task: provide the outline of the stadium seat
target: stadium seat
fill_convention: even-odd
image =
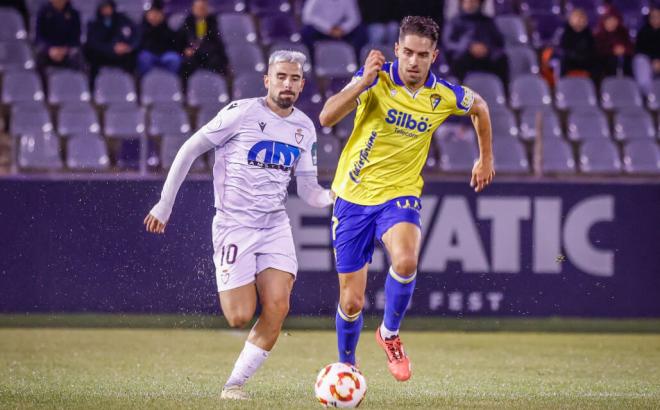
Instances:
[[[524,148],[518,140],[511,138],[499,138],[493,145],[493,155],[495,168],[498,172],[512,174],[525,174],[529,173],[529,165]]]
[[[654,80],[652,84],[651,90],[647,96],[647,103],[649,110],[656,111],[660,110],[660,78]]]
[[[614,143],[608,140],[587,140],[582,143],[580,149],[580,168],[582,173],[593,174],[617,174],[621,172],[622,166],[618,151]]]
[[[104,117],[104,133],[107,137],[112,138],[133,139],[138,138],[145,133],[145,114],[142,108],[130,103],[114,104],[109,106],[105,112]]]
[[[17,40],[27,40],[27,32],[21,15],[14,8],[0,7],[0,41]]]
[[[527,46],[511,46],[506,48],[506,52],[509,66],[509,78],[514,79],[521,75],[534,74],[539,72],[538,58],[535,51]]]
[[[42,84],[36,72],[24,70],[12,71],[5,73],[3,77],[2,98],[2,103],[9,105],[19,102],[44,101],[44,94]]]
[[[538,12],[534,12],[529,15],[529,19],[532,27],[532,41],[535,48],[540,49],[549,45],[555,45],[558,41],[558,33],[565,23],[565,19],[560,15],[545,11]]]
[[[624,147],[624,153],[623,160],[625,172],[633,174],[640,173],[647,173],[660,174],[660,149],[654,140],[634,140],[627,143]]]
[[[494,139],[498,139],[513,137],[517,137],[519,133],[515,118],[512,112],[505,106],[495,106],[490,109],[491,126]]]
[[[279,12],[261,15],[259,22],[259,31],[262,42],[265,45],[269,45],[276,41],[288,41],[297,42],[301,40],[300,30],[293,15]]]
[[[267,13],[290,13],[292,10],[292,6],[291,1],[287,0],[249,0],[249,9],[251,13],[255,14],[260,16]]]
[[[650,116],[644,109],[640,108],[636,109],[632,108],[627,108],[616,113],[614,117],[614,138],[620,141],[625,141],[635,139],[653,139],[655,136],[655,131],[652,118]]]
[[[231,70],[234,75],[239,75],[253,71],[259,73],[265,73],[267,66],[261,48],[254,44],[232,44],[226,48],[227,55],[229,59]]]
[[[437,140],[440,152],[440,167],[443,171],[450,172],[470,173],[475,162],[478,156],[476,142],[476,137],[472,131],[468,131],[462,138],[451,137]]]
[[[363,65],[370,51],[373,49],[381,51],[385,57],[386,61],[393,61],[396,59],[394,51],[393,45],[389,44],[382,44],[368,43],[363,46],[360,51],[360,57],[357,65]]]
[[[48,100],[50,104],[57,105],[68,102],[85,102],[90,101],[90,94],[88,85],[88,81],[84,74],[80,72],[68,70],[57,70],[48,75]]]
[[[147,73],[141,80],[141,100],[143,105],[150,105],[154,103],[166,102],[182,102],[183,98],[181,82],[179,77],[172,73],[161,69],[154,69]]]
[[[642,100],[640,92],[636,82],[632,78],[614,77],[606,77],[601,84],[601,103],[603,108],[607,110],[615,110],[628,107],[642,107]]]
[[[34,132],[21,135],[19,142],[18,161],[19,167],[25,169],[33,169],[54,171],[55,170],[60,170],[64,167],[60,155],[60,150],[59,139],[55,134],[48,132]]]
[[[28,43],[24,41],[0,41],[0,72],[4,72],[23,69],[27,70],[31,70],[35,68],[35,61],[31,50]]]
[[[571,174],[576,172],[576,165],[570,145],[562,139],[558,138],[549,138],[542,141],[542,153],[541,166],[543,173],[550,174]]]
[[[570,140],[579,141],[593,139],[610,139],[610,133],[607,120],[603,112],[598,109],[591,109],[589,110],[576,110],[570,113],[568,118],[567,135]]]
[[[541,112],[542,130],[543,139],[552,138],[562,138],[562,132],[560,123],[556,113],[551,106],[543,106],[541,107],[531,107],[527,108],[521,113],[520,126],[520,135],[523,140],[533,140],[536,136],[536,131],[537,127],[536,123],[537,119],[537,113]]]
[[[354,126],[355,114],[355,110],[353,110],[340,121],[335,126],[334,134],[341,139],[347,139],[351,134],[353,130]]]
[[[257,32],[251,16],[247,14],[231,13],[225,13],[220,15],[218,20],[220,36],[226,46],[248,43],[254,43],[257,39]]]
[[[12,105],[9,132],[13,135],[33,134],[48,133],[53,132],[53,125],[48,111],[42,102],[20,102]]]
[[[577,77],[562,77],[557,83],[555,93],[555,99],[557,108],[561,110],[571,110],[580,107],[595,107],[597,102],[595,89],[593,83],[590,79]]]
[[[317,130],[322,133],[327,134],[331,132],[331,128],[327,127],[321,127],[319,119],[319,115],[323,107],[323,102],[316,103],[309,101],[299,100],[295,105],[295,107],[307,115],[314,124]]]
[[[510,102],[511,106],[515,111],[529,107],[548,106],[552,103],[552,99],[548,85],[540,76],[532,74],[517,76],[510,84]]]
[[[310,74],[310,76],[305,77],[305,84],[303,89],[299,97],[299,101],[304,102],[302,101],[316,103],[322,102],[323,96],[314,76]]]
[[[64,103],[58,111],[57,118],[57,128],[59,136],[70,136],[76,134],[91,133],[100,134],[100,126],[97,114],[91,105],[85,102]]]
[[[499,15],[495,17],[495,23],[497,27],[502,34],[507,45],[512,45],[527,44],[529,40],[524,23],[521,17],[517,15]]]
[[[198,129],[205,125],[213,119],[218,113],[221,108],[216,105],[203,105],[199,107],[196,118],[196,129]]]
[[[177,153],[187,138],[185,135],[177,134],[172,135],[163,135],[161,139],[160,150],[160,154],[161,166],[165,169],[169,169],[171,166],[175,158]],[[196,171],[200,171],[206,168],[204,154],[195,160],[192,165],[191,170]]]
[[[209,0],[209,3],[214,13],[242,13],[246,11],[247,7],[247,0]]]
[[[355,60],[355,54],[353,48],[346,43],[339,41],[318,41],[315,46],[315,71],[317,76],[322,77],[344,78],[349,77],[357,70],[357,64]]]
[[[226,81],[222,76],[207,70],[196,70],[188,81],[187,90],[187,101],[190,106],[194,107],[198,107],[205,104],[226,104],[229,100],[229,92]]]
[[[268,58],[275,50],[291,50],[298,51],[304,54],[307,58],[306,62],[303,67],[303,70],[306,74],[310,72],[312,66],[312,62],[311,55],[308,49],[304,44],[300,43],[296,43],[289,41],[277,41],[269,46]],[[309,80],[309,78],[306,79]]]
[[[233,83],[232,92],[232,99],[234,100],[257,97],[265,96],[267,92],[263,82],[263,76],[255,72],[249,72],[247,73],[241,73],[236,76]]]
[[[108,170],[110,164],[107,147],[104,140],[96,133],[87,132],[75,134],[67,139],[67,154],[66,163],[68,168],[74,170],[92,170],[101,171]]]
[[[159,104],[154,104],[151,109],[149,115],[148,135],[152,136],[173,135],[181,135],[190,133],[191,127],[187,114],[179,104],[171,103],[161,103]]]
[[[524,0],[520,2],[520,9],[525,15],[529,15],[536,12],[548,12],[558,16],[562,11],[562,0]]]
[[[517,12],[517,0],[494,0],[494,6],[495,14],[500,15],[513,14]]]
[[[319,172],[326,173],[331,173],[335,171],[341,152],[341,148],[339,140],[337,137],[330,135],[317,135],[317,159],[318,157],[317,165]]]
[[[138,25],[142,22],[147,2],[143,0],[115,0],[117,8],[117,10],[127,15],[132,21]]]
[[[169,15],[167,19],[167,23],[168,27],[174,31],[179,31],[182,27],[187,17],[187,14],[183,12],[177,12]]]
[[[116,103],[137,102],[137,97],[134,81],[130,75],[122,70],[118,69],[113,69],[103,68],[100,72],[95,82],[94,99],[97,104],[104,105]]]
[[[496,75],[490,73],[472,72],[467,75],[463,84],[475,91],[487,102],[490,107],[499,106],[504,106],[506,103],[506,98],[503,83]]]

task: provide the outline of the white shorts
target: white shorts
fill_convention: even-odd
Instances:
[[[218,292],[236,288],[254,282],[259,273],[268,268],[273,268],[293,274],[295,280],[298,267],[290,224],[264,229],[239,226],[227,227],[222,225],[217,216],[213,220],[212,231],[214,251],[213,259],[215,264]]]

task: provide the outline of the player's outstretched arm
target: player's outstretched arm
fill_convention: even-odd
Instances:
[[[470,185],[475,188],[475,192],[480,192],[488,185],[492,182],[495,174],[493,162],[492,145],[492,133],[490,116],[487,104],[483,98],[475,93],[475,99],[469,112],[468,113],[471,117],[478,139],[480,157],[473,167]]]
[[[298,196],[304,200],[309,205],[313,207],[323,208],[332,205],[334,198],[334,192],[324,188],[318,184],[318,180],[316,176],[296,176]]]
[[[382,67],[385,62],[385,58],[381,51],[377,50],[371,50],[365,62],[363,73],[361,77],[354,77],[353,81],[344,89],[327,100],[319,116],[320,124],[325,127],[332,127],[357,107],[356,99],[373,83]]]
[[[161,200],[156,204],[145,218],[144,223],[148,232],[160,234],[164,233],[165,227],[169,219],[176,196],[179,189],[190,169],[193,163],[199,156],[213,148],[214,144],[207,138],[203,132],[198,131],[183,144],[176,156],[169,171],[161,193]]]

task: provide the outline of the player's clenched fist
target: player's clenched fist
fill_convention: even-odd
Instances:
[[[366,59],[364,66],[364,72],[362,78],[362,84],[365,88],[372,84],[385,62],[385,58],[382,52],[378,50],[371,50]]]
[[[164,233],[166,223],[163,223],[157,219],[157,218],[150,214],[148,214],[144,220],[144,225],[146,226],[146,230],[151,233],[156,233],[160,234]]]

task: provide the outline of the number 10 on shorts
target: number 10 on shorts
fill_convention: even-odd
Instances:
[[[226,246],[224,244],[221,249],[221,253],[220,266],[224,266],[225,264],[230,265],[234,264],[236,260],[238,249],[235,244],[231,244]]]

